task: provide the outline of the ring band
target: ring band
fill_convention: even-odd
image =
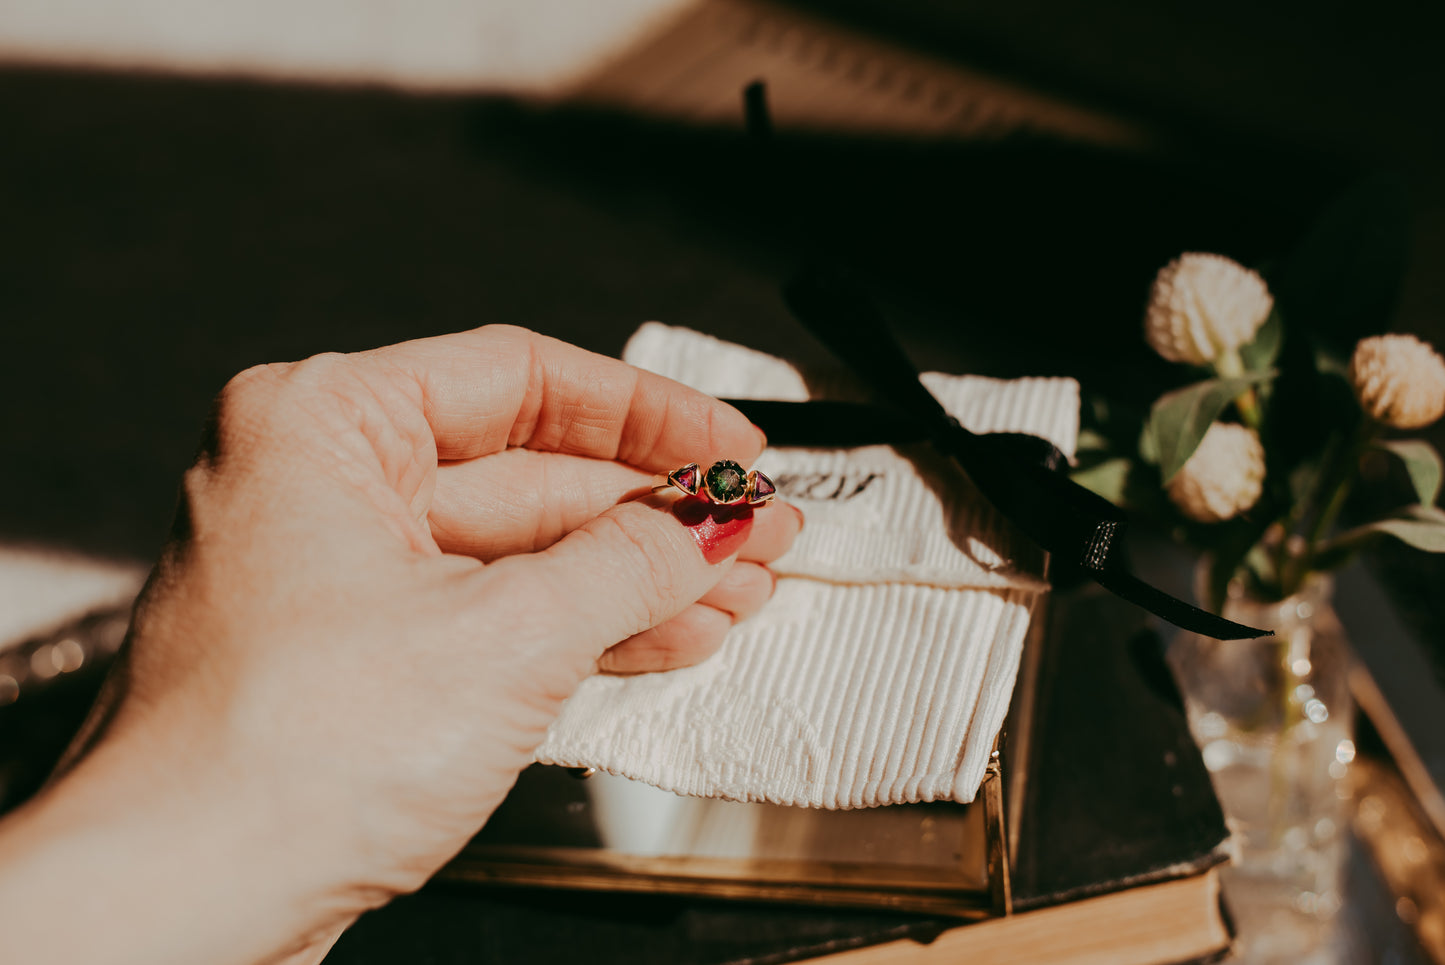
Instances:
[[[753,506],[764,504],[776,495],[776,486],[770,478],[756,469],[745,473],[736,461],[722,460],[715,463],[704,473],[695,462],[666,474],[668,483],[688,495],[701,496],[718,505],[733,505],[745,502]]]

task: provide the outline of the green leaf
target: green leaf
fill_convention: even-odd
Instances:
[[[1247,372],[1264,372],[1272,368],[1279,356],[1283,341],[1283,326],[1279,311],[1274,309],[1257,333],[1253,342],[1240,348],[1239,352],[1240,358]]]
[[[1349,383],[1349,358],[1342,356],[1338,353],[1326,348],[1317,346],[1314,351],[1314,363],[1317,370],[1322,376],[1335,376]]]
[[[1088,428],[1081,428],[1078,435],[1075,448],[1076,454],[1088,452],[1107,452],[1111,446],[1109,439],[1099,431]]]
[[[1364,527],[1392,536],[1411,546],[1428,552],[1439,553],[1445,552],[1445,521],[1407,520],[1382,520]]]
[[[1415,548],[1432,553],[1445,553],[1445,512],[1426,506],[1411,506],[1401,516],[1380,520],[1357,527],[1341,535],[1327,544],[1321,555],[1353,547],[1376,535],[1385,535],[1393,537]]]
[[[1093,466],[1076,470],[1069,475],[1073,481],[1117,505],[1123,505],[1125,501],[1125,492],[1132,463],[1127,458],[1116,458],[1105,461]]]
[[[1390,440],[1377,443],[1378,448],[1391,452],[1403,462],[1417,495],[1420,505],[1432,508],[1439,494],[1442,477],[1442,459],[1431,444],[1421,440]]]
[[[1210,426],[1234,398],[1255,384],[1271,378],[1274,372],[1260,372],[1237,378],[1206,380],[1169,393],[1156,400],[1140,441],[1141,457],[1149,462],[1152,454],[1160,468],[1163,483],[1167,484],[1194,452]]]
[[[1140,433],[1137,447],[1141,461],[1149,465],[1156,466],[1160,463],[1160,455],[1151,427],[1150,421],[1146,420]]]
[[[1280,585],[1281,577],[1274,553],[1263,544],[1255,543],[1246,554],[1243,563],[1257,586],[1274,587]]]

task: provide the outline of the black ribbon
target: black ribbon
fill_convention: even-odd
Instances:
[[[1219,639],[1249,639],[1271,633],[1229,621],[1169,595],[1135,576],[1125,561],[1123,538],[1127,521],[1121,509],[1066,477],[1064,456],[1048,441],[1018,433],[980,434],[969,431],[952,418],[919,380],[919,375],[866,293],[840,274],[812,268],[799,274],[783,288],[787,304],[802,324],[885,402],[879,405],[818,401],[801,403],[749,400],[728,400],[768,433],[771,444],[844,448],[874,444],[929,443],[955,461],[992,505],[1019,530],[1061,562],[1075,564],[1084,574],[1118,596],[1183,629]]]

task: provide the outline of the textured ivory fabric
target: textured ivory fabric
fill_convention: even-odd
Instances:
[[[838,809],[944,799],[971,800],[981,782],[995,735],[1004,719],[1032,609],[1043,589],[1040,553],[996,516],[956,469],[921,446],[902,453],[880,445],[849,450],[768,449],[756,463],[806,515],[807,525],[788,554],[772,566],[780,577],[776,595],[761,613],[733,628],[719,653],[697,667],[634,677],[594,676],[569,700],[536,755],[541,762],[595,767],[683,794]],[[788,399],[851,396],[846,379],[803,375],[783,361],[690,331],[648,323],[628,342],[624,359],[719,396]],[[951,414],[974,431],[1020,431],[1041,435],[1072,456],[1077,436],[1078,389],[1070,379],[1036,378],[1007,381],[930,373],[923,380]]]

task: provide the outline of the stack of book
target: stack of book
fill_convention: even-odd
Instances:
[[[1162,656],[1161,641],[1137,610],[1098,590],[1057,592],[1027,649],[1001,751],[978,800],[834,812],[683,798],[606,776],[580,781],[557,769],[530,770],[478,838],[428,888],[360,920],[326,959],[334,965],[408,961],[450,963],[574,961],[714,965],[756,965],[814,959],[846,965],[959,961],[1140,964],[1209,961],[1228,953],[1232,936],[1215,869],[1226,861],[1227,828]]]

